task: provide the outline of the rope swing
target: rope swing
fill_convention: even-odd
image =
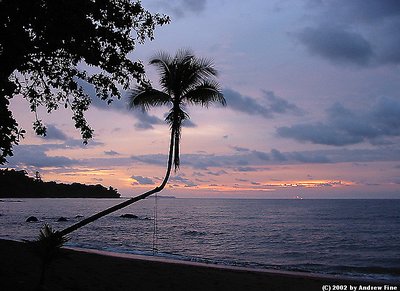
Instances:
[[[152,245],[153,255],[154,255],[158,252],[157,243],[158,236],[157,235],[158,230],[157,219],[158,221],[157,213],[158,209],[157,204],[157,199],[158,201],[157,192],[154,197],[155,198],[154,207],[154,211],[153,228],[153,241]]]

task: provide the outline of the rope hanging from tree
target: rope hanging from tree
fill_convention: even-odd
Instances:
[[[155,198],[154,207],[154,211],[153,228],[153,242],[152,246],[153,254],[154,256],[158,251],[157,245],[157,241],[158,235],[157,237],[158,227],[157,223],[158,215],[158,210],[157,199],[158,201],[157,192],[154,197]]]

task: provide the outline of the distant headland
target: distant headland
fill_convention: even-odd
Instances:
[[[119,198],[120,196],[117,190],[112,187],[107,188],[99,184],[95,185],[88,185],[77,183],[68,184],[52,182],[46,182],[42,181],[38,172],[36,173],[36,177],[34,178],[28,176],[26,171],[22,170],[20,171],[5,169],[6,170],[0,169],[0,198]]]

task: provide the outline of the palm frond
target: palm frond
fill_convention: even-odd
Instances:
[[[44,262],[48,262],[52,260],[58,253],[60,249],[70,238],[66,236],[62,236],[58,231],[53,230],[53,228],[46,223],[41,230],[39,235],[37,239],[33,241],[24,240],[32,249]]]
[[[149,62],[149,64],[155,66],[160,76],[160,85],[164,88],[162,89],[168,92],[170,91],[170,84],[173,83],[173,68],[174,58],[171,57],[171,55],[165,52],[159,52],[154,56],[153,56]]]
[[[217,76],[217,71],[214,67],[213,63],[210,59],[193,57],[186,63],[182,65],[181,72],[181,80],[182,92],[186,92],[191,90],[192,88],[201,84],[206,81],[211,80]]]
[[[154,65],[160,69],[163,70],[168,67],[168,65],[172,63],[173,59],[170,54],[166,52],[161,51],[157,53],[150,59],[149,64]]]
[[[218,82],[211,80],[207,80],[209,81],[204,81],[199,85],[193,88],[183,96],[183,100],[185,100],[188,104],[199,105],[207,107],[212,103],[218,103],[224,106],[226,105],[226,101],[220,89]]]
[[[179,98],[187,92],[206,81],[217,76],[217,71],[214,67],[212,60],[205,58],[197,58],[190,49],[181,49],[176,53],[174,57],[166,53],[160,52],[151,59],[150,64],[155,66],[160,75],[160,84],[162,88],[162,91],[170,95],[174,98]]]
[[[176,54],[174,58],[174,61],[178,64],[183,64],[188,62],[192,60],[195,56],[192,50],[190,49],[184,48],[186,49],[179,49]]]
[[[197,58],[197,74],[198,74],[203,78],[217,77],[218,73],[212,60],[207,58]]]
[[[39,238],[38,236],[37,242],[41,243],[51,248],[60,248],[70,239],[67,237],[59,235],[58,231],[53,230],[51,226],[47,224],[45,224],[43,228],[40,231]]]
[[[152,87],[145,88],[137,86],[137,87],[131,90],[128,99],[128,105],[130,109],[136,108],[140,108],[144,111],[146,111],[150,108],[156,106],[168,105],[171,101],[171,97],[167,94],[161,91],[151,88]]]

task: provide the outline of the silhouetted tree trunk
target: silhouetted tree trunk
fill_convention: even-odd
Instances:
[[[1,138],[0,143],[0,165],[5,164],[6,162],[6,156],[13,156],[11,144],[18,144],[18,125],[12,114],[11,110],[9,108],[9,100],[12,96],[15,90],[15,84],[9,81],[9,78],[13,71],[11,67],[6,65],[7,63],[3,62],[2,58],[0,58],[0,65],[4,63],[4,67],[0,68],[0,134]]]
[[[42,259],[41,266],[40,277],[38,286],[37,290],[43,290],[43,288],[45,280],[45,276],[47,265],[45,261],[43,260]]]
[[[100,218],[123,208],[148,197],[153,194],[157,193],[163,190],[169,179],[172,167],[175,138],[175,131],[173,128],[171,131],[171,137],[170,141],[169,154],[167,166],[167,170],[164,178],[161,184],[157,187],[140,195],[139,195],[121,203],[104,210],[85,219],[59,232],[59,235],[64,236],[92,222]]]

